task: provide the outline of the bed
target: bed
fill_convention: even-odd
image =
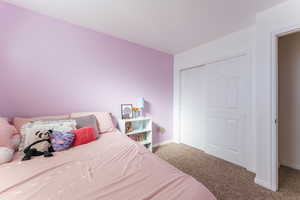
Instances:
[[[142,146],[136,143],[117,131],[102,134],[98,140],[88,144],[72,148],[66,151],[57,153],[52,158],[37,157],[29,161],[21,162],[21,154],[17,154],[12,162],[0,166],[0,200],[90,200],[178,200],[215,200],[215,197],[199,182],[175,168],[148,151]]]

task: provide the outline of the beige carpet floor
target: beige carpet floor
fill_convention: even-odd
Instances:
[[[283,167],[280,170],[280,191],[275,193],[265,189],[255,184],[254,179],[255,175],[245,169],[209,155],[197,149],[181,144],[169,144],[157,148],[154,150],[155,154],[174,166],[186,173],[192,176],[207,187],[217,198],[219,200],[296,200],[300,199],[300,172],[289,168]]]

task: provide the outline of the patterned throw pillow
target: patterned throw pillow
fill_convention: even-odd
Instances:
[[[27,123],[35,121],[47,120],[51,119],[54,120],[52,119],[60,120],[58,119],[62,120],[66,120],[70,118],[70,116],[68,115],[58,115],[56,116],[44,116],[29,118],[15,117],[13,120],[13,124],[17,129],[20,132],[22,126],[26,124]]]
[[[74,120],[59,120],[57,121],[36,121],[28,123],[22,126],[21,131],[21,143],[19,147],[19,151],[23,151],[28,145],[32,144],[34,138],[34,134],[38,131],[44,131],[48,130],[66,132],[71,131],[76,129],[76,121]]]
[[[63,151],[69,148],[72,144],[74,140],[74,136],[75,137],[73,132],[66,132],[54,131],[51,135],[51,143],[53,148],[55,152],[58,152]]]

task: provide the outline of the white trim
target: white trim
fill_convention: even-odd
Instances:
[[[300,164],[296,163],[294,163],[286,161],[281,161],[280,165],[283,166],[285,166],[296,170],[300,170]]]
[[[272,65],[271,72],[272,76],[271,81],[272,81],[271,86],[272,84],[271,93],[272,98],[271,109],[271,133],[272,131],[271,138],[271,167],[272,165],[270,172],[271,182],[270,189],[274,191],[278,191],[278,132],[277,125],[275,121],[278,117],[278,65],[278,61],[277,63],[278,55],[278,38],[276,33],[276,35],[272,34],[271,41],[272,39],[271,46],[272,51],[271,60],[271,67]]]
[[[271,103],[271,138],[271,164],[270,162],[271,168],[270,172],[271,174],[271,182],[270,187],[266,187],[274,191],[278,191],[278,165],[279,167],[278,159],[279,161],[278,154],[278,129],[277,125],[275,121],[278,117],[278,38],[287,35],[292,34],[298,32],[300,32],[300,24],[283,28],[277,31],[272,32],[271,35],[271,53],[272,51],[271,60],[271,74],[272,72],[271,85],[272,89],[271,94],[272,98]]]
[[[173,69],[173,140],[177,142],[175,143],[180,143],[179,132],[180,128],[179,124],[180,120],[180,112],[179,114],[180,107],[179,109],[180,102],[178,102],[179,100],[180,94],[177,93],[180,92],[180,84],[178,84],[178,80],[180,80],[180,74],[174,64]]]
[[[164,145],[172,143],[177,143],[173,140],[166,140],[168,141],[161,142],[157,144],[153,145],[153,149],[154,148]]]
[[[193,66],[184,67],[178,70],[182,71],[191,69],[205,66],[207,65],[216,63],[225,61],[233,59],[244,56],[249,55],[250,50],[242,50],[244,51],[239,51],[236,53],[225,56],[217,57],[210,59],[209,59],[204,62],[203,62],[200,64]]]
[[[267,188],[271,188],[271,183],[265,181],[261,179],[255,178],[255,183],[263,187]]]
[[[246,169],[250,172],[251,172],[255,174],[256,174],[255,167],[247,167]]]
[[[251,99],[252,103],[251,112],[251,130],[253,133],[253,145],[254,146],[250,147],[251,151],[254,151],[254,154],[251,161],[252,161],[252,163],[248,163],[248,167],[249,165],[252,167],[249,167],[246,169],[255,174],[256,174],[256,159],[257,147],[256,149],[257,142],[256,121],[256,79],[255,73],[256,75],[255,58],[256,58],[255,54],[255,50],[254,46],[251,53],[250,51],[251,58],[250,63],[251,61]]]

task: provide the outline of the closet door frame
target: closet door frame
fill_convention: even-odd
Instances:
[[[278,187],[279,181],[278,182],[279,174],[279,158],[278,131],[278,85],[279,81],[278,76],[278,46],[279,38],[287,35],[295,33],[300,32],[300,24],[298,25],[282,29],[278,31],[274,31],[272,34],[272,47],[271,45],[272,53],[271,58],[272,84],[271,82],[272,87],[272,91],[271,120],[272,118],[271,125],[271,153],[270,157],[271,163],[270,162],[271,170],[271,189],[274,191],[278,191]]]
[[[250,82],[251,80],[251,100],[252,104],[249,112],[250,124],[250,128],[253,133],[255,133],[255,121],[252,116],[255,116],[255,107],[253,93],[253,88],[255,88],[253,85],[253,73],[252,68],[253,64],[252,57],[252,49],[247,49],[245,50],[238,51],[235,53],[224,56],[212,58],[193,66],[180,67],[179,69],[174,69],[174,109],[173,107],[174,112],[173,121],[174,119],[174,124],[173,128],[174,132],[174,139],[173,137],[174,142],[181,143],[181,131],[181,95],[182,91],[181,90],[182,86],[181,85],[182,79],[181,75],[183,71],[195,68],[202,67],[219,62],[223,62],[229,60],[243,56],[247,56],[249,58],[249,62],[251,67]],[[252,166],[254,165],[249,162],[253,162],[253,160],[247,160],[243,161],[244,165],[244,167],[248,170],[255,173],[255,169]],[[255,149],[255,143],[254,144],[251,150]],[[246,147],[248,152],[250,147]],[[254,142],[255,142],[255,138],[253,138]]]

